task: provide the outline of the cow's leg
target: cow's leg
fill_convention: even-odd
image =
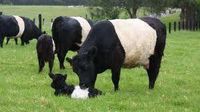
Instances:
[[[59,53],[57,54],[60,65],[60,69],[65,69],[64,64],[64,60],[67,53],[68,52],[64,53]]]
[[[115,91],[119,90],[119,86],[120,74],[121,69],[120,68],[116,68],[111,70],[112,74],[112,81],[114,85],[114,89]]]
[[[40,73],[43,69],[45,65],[45,64],[44,60],[40,60],[39,63],[39,71]]]
[[[154,55],[150,57],[149,69],[148,67],[147,70],[147,71],[149,79],[149,89],[153,89],[154,87],[154,85],[158,75],[160,67],[162,56],[156,55]]]
[[[26,45],[30,43],[29,41],[24,42],[26,43]]]
[[[113,58],[112,63],[111,69],[112,75],[112,81],[114,85],[114,89],[116,92],[119,88],[119,86],[120,74],[122,65],[124,61],[124,59],[125,57],[123,52],[122,51],[120,46],[118,45],[114,51],[113,54],[112,58],[113,56],[112,60]]]
[[[6,39],[6,46],[10,40],[10,38],[8,36]]]
[[[39,68],[39,72],[41,72],[42,71],[44,66],[45,66],[45,62],[42,58],[40,54],[38,54],[38,60]]]
[[[52,69],[54,64],[54,59],[50,59],[49,64],[49,73],[52,73]]]
[[[24,42],[22,38],[20,38],[21,40],[21,46],[24,46]]]
[[[5,37],[1,36],[0,37],[0,45],[3,49],[3,42]]]
[[[91,87],[90,85],[91,88],[95,88],[95,84],[97,76],[97,75],[96,73],[91,83]]]
[[[14,38],[16,46],[17,44],[18,46],[18,39],[16,38]]]
[[[24,46],[24,45],[29,43],[29,41],[27,37],[31,36],[30,35],[24,32],[25,33],[21,36],[20,40],[21,38],[21,45]]]

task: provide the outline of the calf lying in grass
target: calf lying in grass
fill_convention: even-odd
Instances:
[[[97,95],[101,95],[102,93],[102,92],[94,88],[89,88],[81,89],[79,86],[69,85],[65,82],[67,78],[67,75],[57,74],[49,73],[49,76],[52,80],[51,87],[55,89],[54,95],[55,93],[56,97],[58,95],[68,95],[72,97],[70,98],[79,99],[86,99],[92,97],[96,97]]]

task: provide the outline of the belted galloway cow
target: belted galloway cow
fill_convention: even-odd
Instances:
[[[68,17],[60,16],[55,19],[52,26],[52,35],[55,42],[57,56],[60,64],[60,68],[62,69],[66,68],[64,66],[64,60],[66,55],[69,50],[74,51],[76,51],[80,49],[80,47],[84,41],[85,41],[88,34],[91,28],[92,24],[92,22],[85,19],[81,17]]]
[[[101,73],[108,69],[111,69],[112,75],[112,81],[114,85],[114,90],[118,90],[119,88],[120,73],[122,67],[132,68],[138,66],[143,66],[147,72],[149,79],[149,89],[153,89],[156,80],[160,69],[161,61],[165,47],[166,39],[166,28],[164,24],[159,20],[155,18],[147,17],[139,19],[125,19],[107,20],[99,22],[95,24],[88,35],[87,39],[82,46],[79,51],[77,55],[72,58],[72,60],[68,59],[73,67],[73,71],[78,75],[79,79],[79,84],[81,88],[94,87],[96,82],[97,74]]]
[[[3,47],[3,42],[5,37],[11,38],[12,37],[16,38],[19,37],[21,38],[21,42],[23,42],[20,44],[24,45],[24,43],[28,44],[30,40],[35,39],[33,38],[37,39],[42,33],[40,29],[35,25],[33,21],[25,17],[17,16],[0,15],[0,46]]]

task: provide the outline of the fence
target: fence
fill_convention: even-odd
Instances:
[[[196,21],[192,20],[194,21],[190,20],[192,21],[180,21],[176,22],[178,21],[170,22],[168,24],[168,32],[171,33],[172,33],[172,31],[176,32],[177,31],[185,30],[194,31],[199,31],[200,29],[200,21]],[[42,18],[42,14],[38,14],[38,25],[39,29],[43,30],[42,29],[42,26],[45,25],[45,22],[49,23],[50,22],[50,25],[51,27],[54,20],[53,18],[49,21],[46,21],[45,18]],[[37,19],[33,18],[33,21],[36,25],[36,20]],[[4,14],[2,13],[4,12],[0,12],[0,15]],[[88,18],[87,14],[86,16],[86,20]]]
[[[54,18],[52,18],[49,20],[46,19],[42,17],[42,14],[38,14],[38,20],[37,20],[34,18],[33,17],[33,21],[36,25],[37,24],[36,21],[38,22],[38,26],[40,30],[41,29],[42,31],[43,26],[48,25],[50,25],[51,28],[54,20]],[[86,13],[85,18],[88,19],[88,15]]]
[[[194,21],[190,20],[192,21],[181,21],[175,22],[177,21],[171,22],[169,22],[168,25],[168,32],[171,33],[172,33],[172,31],[176,32],[177,31],[183,30],[194,31],[199,31],[200,29],[200,21]]]

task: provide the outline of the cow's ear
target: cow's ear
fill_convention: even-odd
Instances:
[[[72,67],[72,59],[67,57],[66,60],[67,61],[69,62]]]
[[[53,73],[49,73],[49,77],[53,80],[55,79],[55,75]]]
[[[96,56],[97,52],[97,48],[94,46],[92,46],[88,52],[88,55],[89,59],[92,59]]]

